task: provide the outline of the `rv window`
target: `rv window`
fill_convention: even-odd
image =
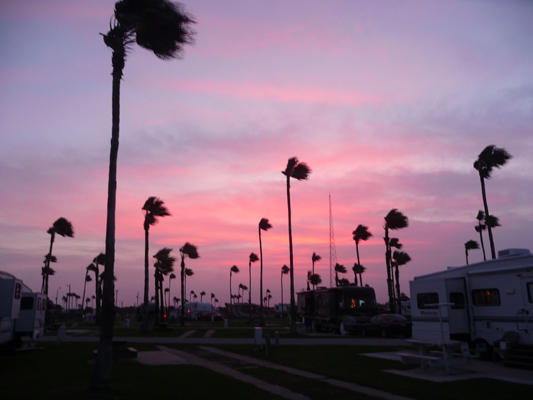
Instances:
[[[474,306],[498,306],[501,304],[499,290],[494,288],[492,289],[488,289],[472,290],[472,300]]]
[[[533,303],[533,282],[531,282],[527,284],[528,299],[530,303]]]
[[[450,292],[449,297],[449,302],[455,304],[450,307],[453,309],[464,309],[465,307],[465,298],[463,293],[461,292]]]
[[[33,298],[31,297],[24,297],[21,299],[20,308],[22,310],[32,310],[33,308]]]
[[[429,304],[435,304],[439,303],[439,298],[438,293],[434,292],[432,293],[421,293],[417,294],[417,304],[419,309],[435,309],[438,307],[435,305],[429,306]]]

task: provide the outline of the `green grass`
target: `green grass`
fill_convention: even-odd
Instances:
[[[380,359],[361,355],[363,353],[393,351],[398,351],[398,347],[370,346],[289,346],[271,347],[267,356],[265,350],[256,352],[251,346],[241,345],[221,345],[216,347],[226,350],[262,359],[276,363],[324,375],[328,377],[354,383],[417,399],[427,399],[429,393],[432,400],[465,399],[490,399],[507,398],[511,392],[514,400],[531,398],[531,386],[524,385],[489,379],[472,379],[452,382],[438,383],[396,375],[384,371],[389,369],[404,370],[412,368],[397,361]]]
[[[64,343],[60,346],[46,344],[40,349],[28,351],[0,358],[0,382],[2,399],[45,399],[58,400],[91,399],[124,399],[131,400],[188,398],[193,399],[247,399],[251,398],[263,400],[280,398],[250,385],[196,366],[188,365],[148,366],[133,362],[114,362],[112,375],[113,393],[102,397],[85,394],[95,365],[89,363],[93,351],[98,345],[89,343]],[[137,350],[156,350],[154,345],[138,345]]]

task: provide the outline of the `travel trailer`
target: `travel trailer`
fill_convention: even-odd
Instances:
[[[377,303],[375,293],[373,288],[366,286],[363,287],[352,285],[329,288],[320,287],[315,290],[304,291],[297,293],[297,299],[298,313],[304,322],[304,325],[309,326],[314,331],[319,331],[324,328],[338,331],[344,335],[349,333],[353,333],[361,329],[363,324],[369,321],[371,317],[377,314]]]
[[[185,305],[185,317],[190,319],[197,320],[199,315],[211,311],[218,311],[218,309],[214,307],[211,303],[201,302],[190,302]]]
[[[413,325],[413,338],[433,340],[459,340],[486,346],[492,346],[508,332],[515,332],[518,336],[518,343],[525,345],[533,345],[533,256],[528,249],[508,249],[499,251],[497,259],[458,267],[450,267],[443,271],[415,277],[410,283],[411,305],[411,313]]]
[[[43,335],[45,318],[47,296],[41,293],[33,293],[29,287],[24,284],[21,280],[6,272],[0,271],[0,345],[7,345],[19,343],[21,338],[25,336],[35,339]]]

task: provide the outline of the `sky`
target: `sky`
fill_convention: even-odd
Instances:
[[[374,236],[359,245],[364,283],[374,287],[379,303],[387,301],[383,217],[394,207],[408,217],[410,227],[393,232],[413,260],[400,270],[401,291],[408,293],[412,277],[465,264],[464,242],[480,239],[474,228],[478,210],[483,208],[479,177],[472,164],[487,144],[504,148],[514,157],[486,182],[489,212],[499,218],[502,226],[494,229],[495,249],[532,248],[533,148],[533,1],[452,0],[442,1],[284,0],[196,0],[183,3],[195,20],[195,44],[184,48],[181,60],[162,61],[146,50],[135,46],[127,58],[121,90],[120,148],[118,157],[115,271],[119,305],[128,306],[142,300],[144,276],[144,239],[142,206],[149,196],[160,197],[171,213],[150,229],[150,259],[160,248],[171,247],[175,256],[186,241],[197,246],[201,258],[185,262],[195,273],[187,281],[187,291],[214,293],[220,305],[229,301],[229,272],[234,264],[241,270],[232,279],[234,294],[240,283],[249,286],[248,256],[252,252],[259,254],[258,222],[267,217],[274,228],[262,233],[264,290],[272,291],[271,305],[281,301],[281,266],[290,264],[285,176],[281,174],[291,156],[313,169],[308,180],[290,182],[296,292],[304,288],[314,251],[323,258],[314,265],[325,286],[330,286],[330,203],[336,259],[349,270],[345,277],[353,281],[352,265],[357,261],[352,231],[362,223]],[[74,226],[75,238],[57,237],[53,249],[56,274],[50,277],[49,296],[54,300],[71,290],[82,296],[85,269],[104,248],[111,123],[111,53],[99,35],[108,31],[114,0],[3,1],[0,6],[0,269],[18,276],[35,292],[41,289],[41,268],[51,240],[47,230],[61,216]],[[252,264],[252,301],[259,303],[259,262]],[[483,261],[482,250],[472,250],[469,262]],[[284,301],[289,301],[289,277],[283,277]],[[171,285],[171,296],[179,296],[179,278]],[[153,265],[150,261],[150,297],[153,293]],[[88,285],[86,297],[94,295],[94,285]]]

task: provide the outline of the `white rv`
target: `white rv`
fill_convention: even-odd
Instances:
[[[15,343],[23,336],[28,336],[34,339],[43,336],[47,296],[41,293],[33,293],[29,287],[24,284],[21,280],[6,272],[0,271],[0,345]]]
[[[214,307],[211,303],[201,302],[190,302],[185,305],[185,317],[190,319],[197,320],[199,316],[210,311],[218,311],[218,309]]]
[[[528,249],[510,249],[499,251],[497,259],[458,267],[450,267],[446,270],[426,275],[416,277],[410,282],[411,304],[411,313],[413,325],[413,339],[444,340],[454,339],[492,346],[496,340],[500,340],[505,333],[510,331],[518,333],[518,342],[525,345],[533,345],[533,256]]]

